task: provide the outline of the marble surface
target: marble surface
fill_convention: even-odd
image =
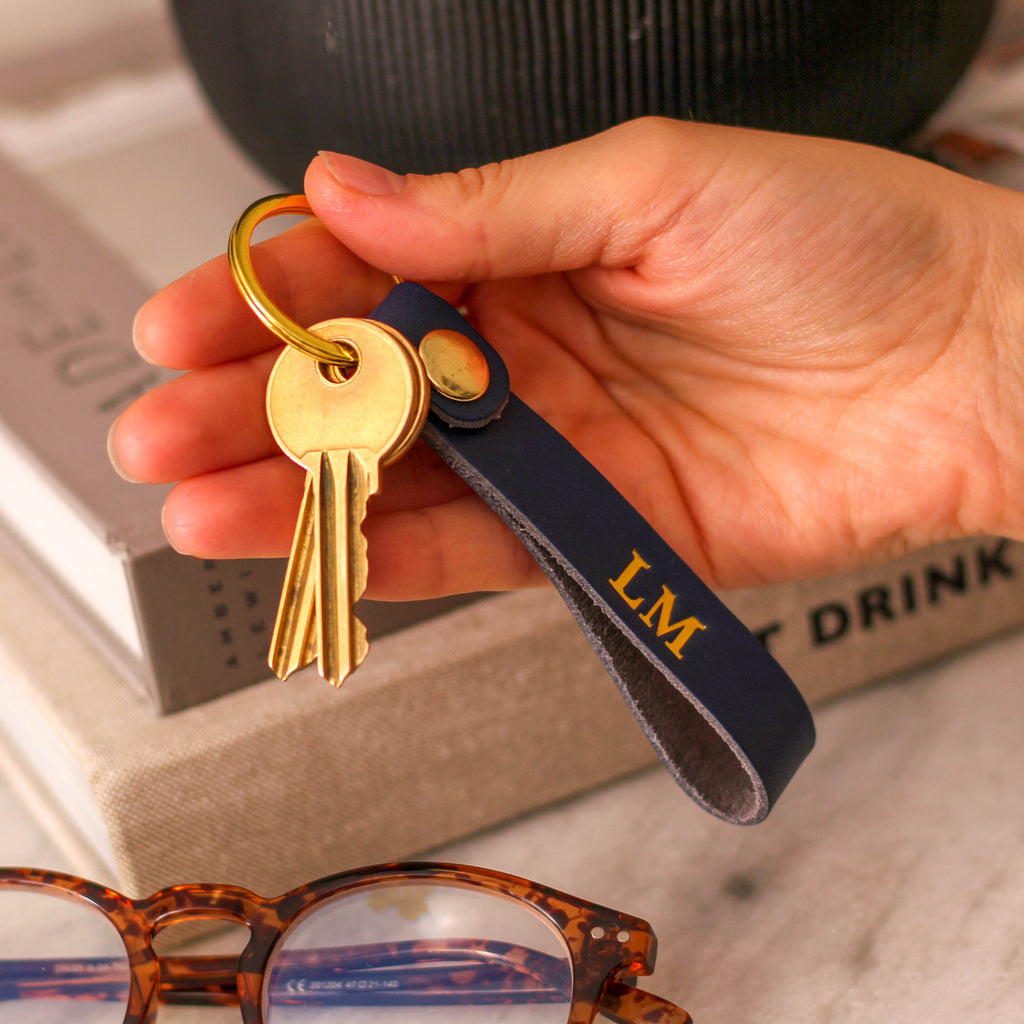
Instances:
[[[723,824],[694,806],[658,768],[426,855],[512,871],[648,919],[659,938],[658,968],[646,987],[684,1006],[699,1024],[793,1024],[853,1024],[876,1019],[895,1024],[984,1021],[988,1024],[1019,1024],[1024,987],[1024,634],[1016,633],[905,678],[895,679],[817,709],[818,745],[768,820],[749,829]],[[19,803],[0,786],[0,862],[67,867]],[[160,1019],[212,1024],[233,1018],[223,1011],[174,1010]]]
[[[853,695],[817,712],[818,746],[766,823],[745,830],[718,822],[688,803],[661,770],[639,776],[525,821],[443,851],[444,855],[519,871],[649,918],[659,937],[659,967],[649,987],[687,1007],[698,1024],[723,1021],[768,1024],[808,1021],[850,1024],[878,1018],[892,1024],[958,1021],[1019,1022],[1024,986],[1024,635],[1017,634],[917,674]]]

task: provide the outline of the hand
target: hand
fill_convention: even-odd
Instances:
[[[1024,537],[1024,351],[1020,264],[1024,199],[907,157],[853,144],[644,118],[558,149],[458,174],[401,177],[350,157],[323,154],[309,166],[305,192],[318,217],[254,248],[257,274],[281,307],[300,322],[366,314],[387,291],[390,273],[425,283],[460,304],[508,362],[515,391],[605,473],[676,550],[713,586],[734,587],[840,571],[946,538],[981,532]],[[114,426],[111,449],[124,474],[145,482],[179,481],[165,504],[165,529],[175,548],[204,557],[281,556],[289,549],[304,472],[278,453],[263,417],[264,387],[278,345],[238,296],[224,259],[217,259],[162,290],[138,314],[136,344],[153,361],[191,372],[140,399]],[[370,556],[369,597],[402,599],[537,584],[544,577],[510,532],[422,443],[387,471],[366,525]]]

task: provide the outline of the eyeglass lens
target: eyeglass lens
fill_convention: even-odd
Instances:
[[[524,904],[483,890],[409,880],[365,887],[315,904],[289,928],[268,964],[263,1006],[266,1024],[442,1024],[565,1024],[572,992],[572,966],[563,938],[550,922]]]
[[[50,1024],[72,1020],[77,1024],[121,1024],[124,1018],[130,983],[130,971],[126,949],[115,926],[102,912],[82,900],[41,890],[0,889],[0,1019],[5,1024]]]

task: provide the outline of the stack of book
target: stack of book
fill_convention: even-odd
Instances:
[[[569,613],[550,590],[498,595],[461,605],[365,606],[361,613],[377,636],[372,655],[339,693],[306,670],[284,683],[268,679],[267,648],[283,566],[280,561],[203,562],[170,550],[159,525],[164,489],[126,484],[106,462],[106,432],[125,404],[169,375],[139,360],[130,341],[133,314],[152,290],[57,198],[0,160],[0,340],[6,359],[0,381],[0,624],[0,769],[82,869],[138,893],[183,880],[220,878],[272,893],[347,865],[408,856],[655,763],[656,757]],[[744,622],[763,639],[813,704],[1024,623],[1024,546],[993,537],[946,544],[858,574],[723,595]]]

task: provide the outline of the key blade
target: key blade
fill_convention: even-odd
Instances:
[[[375,458],[362,459],[357,451],[326,451],[320,453],[315,481],[317,506],[316,587],[317,652],[319,673],[336,687],[365,659],[368,649],[365,626],[351,610],[365,591],[367,579],[367,545],[361,529],[369,497],[377,491],[379,478]]]
[[[305,663],[315,653],[321,675],[337,686],[367,655],[366,629],[350,611],[365,590],[367,549],[361,529],[368,497],[379,489],[379,468],[399,457],[416,440],[426,415],[430,391],[423,365],[411,343],[397,332],[373,321],[342,319],[315,324],[310,331],[323,339],[349,344],[359,357],[353,370],[337,376],[290,346],[277,359],[267,384],[266,409],[271,432],[284,452],[309,472],[314,485],[313,511],[299,518],[312,520],[312,561],[307,560],[308,525],[293,546],[294,579],[280,613],[282,621],[272,656],[272,665],[282,675]]]
[[[269,666],[279,679],[286,679],[297,670],[312,662],[316,657],[316,592],[315,565],[316,543],[315,525],[316,497],[312,476],[307,473],[306,483],[281,593],[268,659]]]

